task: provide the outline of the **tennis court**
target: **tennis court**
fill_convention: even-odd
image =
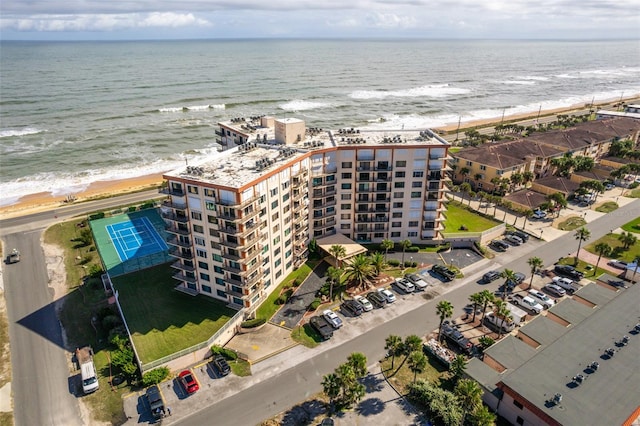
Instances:
[[[168,253],[168,247],[165,242],[167,238],[164,221],[155,209],[148,209],[94,220],[90,222],[97,248],[107,272],[112,276],[121,275],[167,262],[172,260]]]

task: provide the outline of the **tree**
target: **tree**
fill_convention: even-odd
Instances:
[[[330,281],[330,291],[329,300],[332,301],[333,299],[333,289],[335,284],[338,284],[343,273],[342,269],[331,266],[327,268],[327,275]]]
[[[414,352],[421,350],[422,346],[422,340],[419,336],[415,335],[410,335],[405,338],[402,347],[402,351],[405,356],[403,360],[403,364],[407,361],[408,357]]]
[[[637,237],[635,236],[630,232],[621,232],[623,233],[618,236],[618,240],[623,244],[623,250],[627,250],[637,242]]]
[[[438,341],[441,341],[441,333],[442,325],[445,319],[451,317],[453,313],[453,306],[450,302],[446,300],[441,300],[436,306],[436,311],[439,316],[440,320],[438,332]]]
[[[612,248],[607,243],[601,242],[602,243],[597,243],[595,246],[595,250],[598,255],[597,264],[596,262],[596,267],[593,274],[596,275],[599,263],[602,256],[608,256],[612,253]]]
[[[385,258],[383,254],[379,252],[374,252],[371,256],[369,260],[374,272],[376,276],[379,276],[381,272],[384,268],[386,264]]]
[[[388,250],[393,248],[394,247],[394,243],[392,240],[388,239],[384,239],[379,246],[385,250],[385,251],[384,257],[386,262],[388,251]]]
[[[334,244],[328,249],[329,254],[333,256],[335,260],[337,266],[340,268],[342,267],[342,258],[347,255],[346,254],[346,248],[343,246],[339,244]]]
[[[456,381],[460,378],[466,369],[466,358],[462,355],[457,355],[452,361],[450,365],[450,371],[453,375]]]
[[[550,209],[556,212],[559,217],[560,210],[567,207],[568,203],[563,193],[557,192],[551,194],[547,196],[547,200],[549,201],[549,205]]]
[[[463,411],[463,419],[462,424],[464,424],[466,417],[470,412],[474,412],[478,407],[482,405],[482,396],[483,392],[475,380],[463,379],[458,382],[454,390],[454,393],[458,400]]]
[[[532,283],[534,276],[542,267],[544,263],[542,259],[538,257],[532,257],[527,260],[527,262],[531,269],[531,278],[530,283],[528,288],[532,288]]]
[[[414,373],[414,377],[413,382],[415,382],[417,378],[417,374],[423,372],[427,364],[427,357],[420,351],[413,351],[409,357],[408,362],[408,366],[410,370]]]
[[[474,426],[494,426],[496,421],[496,415],[491,412],[486,406],[480,404],[471,414],[470,419],[470,423]]]
[[[464,182],[459,186],[460,192],[468,195],[472,190],[471,186],[468,182]],[[461,204],[462,202],[462,197],[461,199]]]
[[[366,375],[366,357],[360,353],[352,353],[349,357],[346,363],[339,365],[334,372],[324,376],[322,381],[323,391],[329,399],[331,404],[338,403],[341,408],[350,408],[353,404],[357,402],[365,395],[366,389],[358,380]]]
[[[373,268],[370,263],[369,258],[363,253],[362,253],[355,256],[347,266],[345,274],[349,282],[354,283],[363,290],[367,288],[369,280],[373,274]]]
[[[470,295],[468,299],[473,305],[473,315],[472,322],[475,322],[477,307],[483,303],[483,297],[482,293],[478,292],[479,293],[474,293]]]
[[[507,302],[499,299],[494,302],[494,314],[497,318],[501,319],[499,330],[499,336],[502,337],[504,325],[505,321],[513,319],[511,315],[511,311],[507,308]]]
[[[533,181],[535,177],[534,173],[530,171],[524,171],[522,175],[525,186],[529,183]]]
[[[579,228],[575,233],[574,236],[579,243],[578,244],[578,248],[575,260],[575,265],[577,265],[578,264],[579,254],[581,247],[582,241],[586,241],[590,238],[591,234],[589,230],[583,226],[583,227]]]
[[[480,293],[483,306],[482,312],[482,316],[481,323],[484,318],[487,308],[487,306],[495,301],[495,295],[491,292],[488,290],[484,290],[480,292]]]
[[[405,250],[412,246],[410,245],[412,244],[410,240],[406,239],[400,242],[401,248],[402,246],[402,267],[403,271],[405,267]]]
[[[403,346],[402,337],[395,335],[389,335],[385,340],[385,349],[392,358],[391,370],[394,366],[395,357],[402,353]]]
[[[525,209],[522,213],[524,217],[524,222],[522,227],[523,231],[526,227],[527,219],[531,218],[532,217],[534,213],[533,210],[529,209]]]
[[[358,378],[364,377],[367,373],[367,360],[366,356],[362,353],[358,352],[353,352],[355,353],[350,354],[347,359],[347,363],[353,368],[354,372]]]
[[[506,279],[503,285],[502,298],[503,301],[506,298],[507,292],[511,285],[511,283],[515,285],[516,281],[515,271],[514,271],[510,269],[504,269],[504,270],[501,274],[502,277]]]
[[[460,176],[461,174],[463,178],[462,180],[464,180],[465,177],[469,175],[470,171],[471,170],[467,167],[462,167],[459,172],[460,172]]]
[[[333,407],[336,400],[339,396],[341,391],[341,383],[340,379],[337,374],[333,373],[329,373],[323,377],[322,382],[323,391],[325,395],[329,398],[330,407],[330,411],[333,411]]]

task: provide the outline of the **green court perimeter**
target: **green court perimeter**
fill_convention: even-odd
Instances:
[[[141,362],[145,364],[205,341],[218,331],[237,311],[226,307],[226,304],[203,296],[192,296],[173,290],[177,283],[172,277],[172,268],[165,264],[112,279],[115,288],[119,293],[119,300],[131,333],[132,339]]]

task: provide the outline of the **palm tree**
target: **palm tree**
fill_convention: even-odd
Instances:
[[[595,270],[594,271],[593,275],[596,275],[599,263],[602,256],[606,257],[610,255],[612,251],[612,247],[607,244],[607,243],[602,242],[595,245],[595,250],[597,254],[598,252],[598,257]]]
[[[331,373],[324,376],[322,382],[323,391],[329,399],[330,406],[330,410],[333,411],[333,406],[335,401],[340,394],[341,388],[341,381],[339,377],[335,373]]]
[[[417,374],[423,372],[427,364],[427,357],[420,351],[415,351],[411,353],[411,354],[408,360],[408,366],[410,370],[414,373],[414,377],[413,382],[415,383],[417,378]]]
[[[348,265],[345,273],[347,278],[350,283],[354,283],[363,290],[367,288],[369,280],[373,275],[373,268],[367,256],[363,252],[354,257]]]
[[[440,318],[438,333],[438,341],[441,341],[441,333],[442,325],[445,319],[451,317],[453,313],[453,306],[448,300],[443,300],[438,303],[436,307],[436,311]]]
[[[342,260],[346,255],[346,248],[343,246],[339,244],[335,244],[330,247],[328,251],[334,258],[337,266],[340,268],[342,267]]]
[[[393,248],[394,247],[394,243],[392,240],[388,239],[385,239],[380,243],[380,247],[384,249],[385,251],[384,257],[386,262],[388,251],[388,250]]]
[[[376,276],[379,276],[382,270],[385,268],[386,264],[385,258],[383,254],[379,252],[374,252],[371,256],[369,260],[374,272]]]
[[[412,353],[420,350],[422,346],[422,340],[419,336],[415,335],[410,335],[405,338],[403,345],[403,351],[405,355],[404,363],[407,359]]]
[[[395,368],[394,367],[395,356],[400,354],[402,350],[403,346],[402,337],[395,335],[389,335],[385,340],[385,350],[387,350],[392,359],[391,369]]]
[[[482,293],[478,292],[479,293],[474,293],[470,295],[468,299],[473,305],[473,315],[472,322],[475,322],[477,307],[484,302]]]
[[[457,381],[462,375],[466,369],[466,358],[462,355],[458,355],[451,361],[449,369]]]
[[[327,269],[327,275],[330,281],[330,291],[329,300],[332,301],[333,299],[333,289],[335,284],[338,284],[343,273],[342,269],[331,266]]]
[[[496,300],[494,303],[494,313],[497,318],[501,319],[499,330],[499,336],[502,337],[504,325],[504,321],[513,319],[511,315],[511,311],[508,309],[507,304],[504,300]]]
[[[480,292],[480,293],[483,305],[481,323],[484,318],[486,312],[487,306],[495,301],[495,295],[491,292],[488,290],[484,290]]]
[[[622,242],[623,246],[623,250],[627,250],[633,245],[637,242],[637,237],[635,236],[630,232],[621,232],[623,233],[618,236],[619,241]]]
[[[575,260],[575,265],[577,265],[578,264],[579,254],[582,242],[586,241],[590,238],[591,234],[590,231],[583,226],[583,227],[579,228],[575,233],[574,236],[579,242],[578,249]]]
[[[463,411],[463,419],[462,424],[464,424],[468,413],[473,412],[480,406],[482,405],[482,396],[483,392],[475,380],[463,379],[458,382],[455,388],[454,392],[458,400]]]
[[[468,195],[472,190],[471,186],[468,182],[464,182],[459,186],[460,192]],[[462,203],[462,197],[460,202]]]
[[[542,259],[538,257],[532,257],[527,260],[527,262],[531,269],[531,280],[528,288],[531,288],[534,275],[536,274],[543,265],[544,263]]]
[[[355,374],[358,378],[364,377],[367,373],[367,357],[362,353],[358,352],[354,352],[349,355],[347,359],[347,363],[352,367]]]
[[[525,186],[530,182],[532,182],[533,181],[535,176],[533,172],[529,171],[525,171],[522,175]]]
[[[506,300],[507,291],[509,287],[510,283],[515,283],[516,281],[515,271],[509,269],[505,269],[501,274],[502,277],[505,278],[505,282],[503,286],[502,299],[502,300]]]
[[[495,426],[496,419],[496,415],[491,412],[485,405],[480,405],[471,413],[470,422],[475,426]]]
[[[404,270],[405,266],[405,250],[412,246],[410,245],[412,244],[410,240],[406,239],[400,242],[401,248],[402,246],[402,270]]]
[[[534,213],[532,209],[525,209],[522,213],[524,217],[524,222],[522,227],[523,231],[526,227],[527,219],[531,218],[532,217]]]
[[[463,179],[462,180],[470,173],[470,169],[467,167],[462,167],[459,172]]]

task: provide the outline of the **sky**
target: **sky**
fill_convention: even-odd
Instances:
[[[0,40],[132,40],[167,39],[266,38],[420,38],[477,39],[640,39],[640,0],[269,0],[3,0],[0,4]]]

